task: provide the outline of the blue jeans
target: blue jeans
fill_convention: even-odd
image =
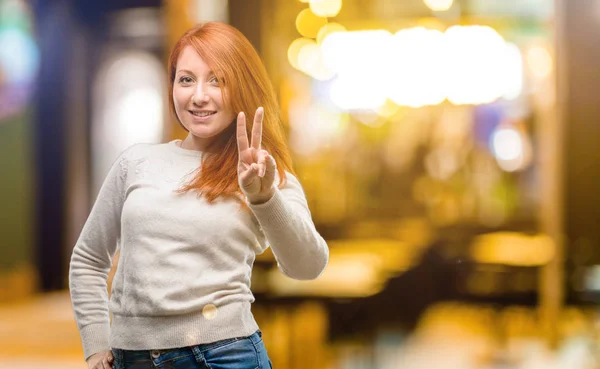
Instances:
[[[114,358],[113,369],[272,369],[272,365],[262,339],[262,334],[260,330],[247,337],[233,338],[206,344],[166,350],[142,350],[136,351],[117,349],[112,349]]]

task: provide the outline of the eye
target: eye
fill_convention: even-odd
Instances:
[[[191,84],[193,81],[194,80],[190,77],[186,76],[183,76],[179,78],[179,83],[182,84]]]
[[[216,76],[212,76],[209,80],[209,84],[210,83],[214,85],[218,85],[220,84],[219,80]]]

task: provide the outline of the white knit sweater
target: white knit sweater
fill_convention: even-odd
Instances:
[[[266,204],[250,205],[251,212],[241,208],[235,200],[222,200],[209,204],[194,192],[178,194],[173,191],[186,181],[200,164],[201,152],[180,148],[175,141],[162,144],[137,144],[124,151],[110,169],[71,256],[69,279],[72,303],[86,358],[95,353],[112,348],[135,350],[177,348],[252,334],[258,327],[252,315],[250,306],[254,299],[250,289],[251,272],[255,257],[270,246],[282,272],[293,279],[314,279],[322,273],[328,261],[329,253],[327,244],[315,229],[301,185],[293,175],[287,173],[287,183]],[[120,259],[113,282],[110,303],[107,292],[107,277],[112,264],[112,258],[120,246]],[[109,310],[113,319],[110,325]]]

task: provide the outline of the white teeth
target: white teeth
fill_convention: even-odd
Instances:
[[[205,117],[213,114],[216,112],[191,112],[193,115],[201,117]]]

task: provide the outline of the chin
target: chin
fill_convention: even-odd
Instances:
[[[211,127],[202,126],[198,127],[191,126],[189,132],[195,137],[201,139],[214,139],[221,136],[227,135],[227,128],[224,128],[217,130]]]
[[[206,139],[211,138],[217,135],[216,133],[211,131],[194,129],[193,128],[189,130],[189,131],[194,137],[202,139]]]

